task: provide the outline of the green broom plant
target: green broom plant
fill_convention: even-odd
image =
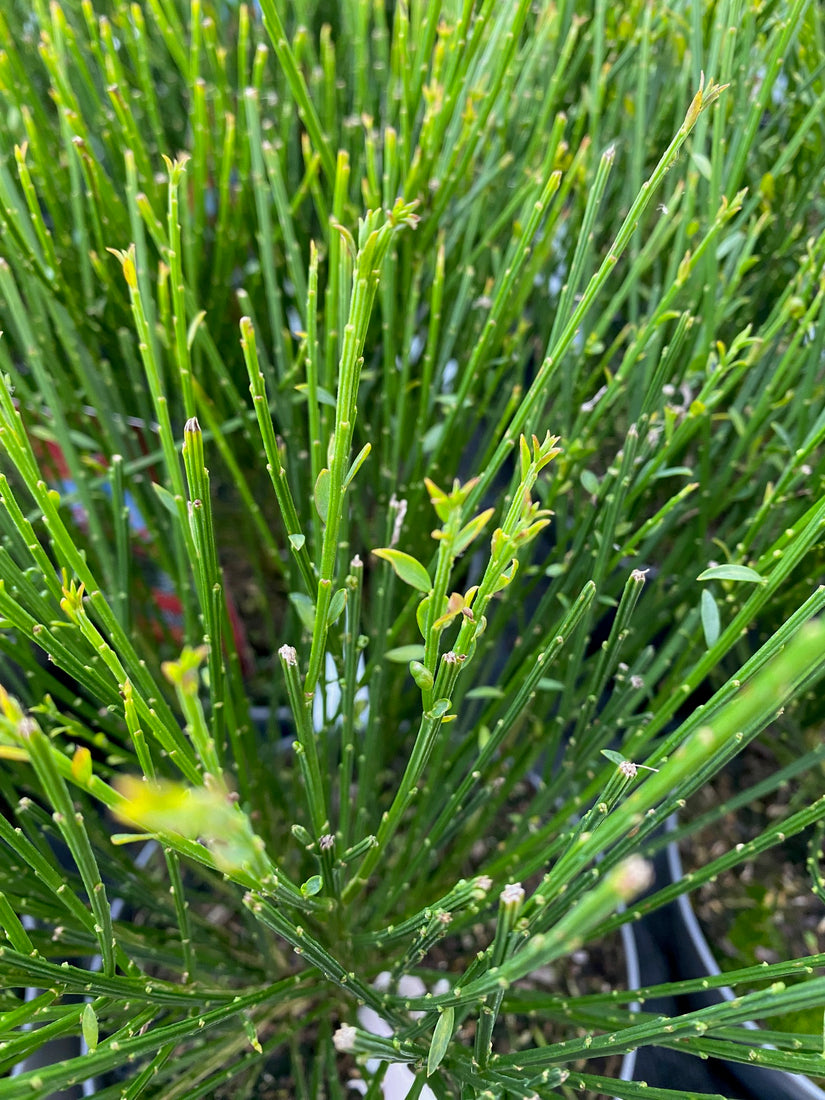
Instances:
[[[263,1096],[273,1075],[288,1096],[342,1098],[351,1079],[381,1098],[389,1065],[407,1064],[412,1097],[686,1097],[686,1092],[603,1076],[593,1061],[651,1045],[812,1075],[823,1073],[822,1036],[769,1030],[775,1016],[822,1012],[825,954],[738,970],[702,983],[751,989],[734,1000],[669,1020],[645,1011],[645,999],[692,989],[691,982],[583,995],[529,985],[529,976],[792,834],[814,829],[811,888],[825,897],[819,863],[825,802],[819,782],[756,842],[643,899],[664,821],[759,736],[801,747],[775,783],[822,772],[817,686],[825,670],[822,570],[825,342],[825,20],[814,0],[592,4],[489,0],[342,1],[9,0],[0,11],[0,897],[0,1096],[38,1100],[71,1089],[106,1098]],[[364,1007],[383,1019],[382,1035],[364,1024]],[[765,1021],[764,1047],[746,1022]],[[404,992],[411,975],[430,992]]]

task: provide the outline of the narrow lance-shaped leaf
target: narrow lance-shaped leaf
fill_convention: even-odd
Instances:
[[[384,655],[385,659],[393,663],[401,664],[405,664],[413,660],[418,661],[423,659],[425,648],[422,644],[409,644],[388,650]]]
[[[718,639],[720,631],[720,617],[717,603],[710,591],[706,589],[701,593],[701,618],[706,645],[710,648]]]
[[[337,591],[331,599],[327,614],[327,622],[330,626],[336,622],[345,608],[347,601],[347,590],[342,588]]]
[[[453,547],[453,553],[457,556],[461,554],[476,538],[481,532],[488,522],[494,513],[494,508],[489,508],[475,517],[460,530],[455,540]]]
[[[88,1048],[89,1052],[93,1054],[97,1050],[99,1033],[97,1017],[91,1003],[87,1003],[84,1007],[81,1016],[81,1027],[84,1040]]]
[[[320,472],[315,484],[314,493],[315,506],[319,516],[325,525],[328,521],[330,492],[330,472],[328,468],[323,468]]]
[[[757,571],[749,567],[735,564],[726,564],[710,567],[705,570],[697,577],[697,581],[718,580],[729,580],[763,584],[766,583],[766,578],[762,577]]]
[[[353,461],[343,481],[343,488],[347,488],[371,452],[371,443],[366,443]]]
[[[444,1057],[453,1033],[455,1012],[453,1007],[449,1007],[442,1012],[435,1027],[427,1061],[427,1076],[431,1075],[437,1069]]]

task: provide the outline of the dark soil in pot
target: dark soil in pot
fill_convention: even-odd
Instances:
[[[705,934],[711,944],[722,971],[764,962],[770,963],[825,951],[825,905],[812,891],[806,863],[808,836],[806,832],[789,838],[696,890],[692,904]],[[746,843],[756,838],[765,826],[799,808],[800,784],[786,784],[764,798],[724,817],[721,822],[686,839],[679,845],[686,870],[691,871],[724,854],[733,844]],[[739,775],[727,770],[689,802],[687,814],[699,815],[734,796],[741,788],[753,786],[780,766],[769,748],[756,743],[742,760]]]
[[[627,987],[627,962],[621,937],[617,932],[604,940],[540,970],[517,985],[521,988],[574,996]],[[498,1020],[493,1047],[503,1053],[556,1042],[586,1033],[583,1028],[577,1032],[531,1012],[523,1014],[505,1013]],[[267,1061],[257,1073],[257,1081],[251,1094],[256,1100],[291,1100],[297,1095],[296,1070],[288,1050],[283,1050]],[[463,968],[481,944],[489,941],[490,927],[480,927],[452,940],[445,940],[427,960],[446,974]],[[583,1060],[570,1068],[615,1078],[621,1075],[624,1058],[618,1055],[603,1059]],[[361,1082],[361,1072],[353,1059],[340,1055],[337,1067],[341,1083]],[[313,1066],[312,1044],[302,1043],[298,1053],[303,1066],[297,1072],[305,1077],[311,1073]],[[604,1094],[570,1089],[568,1094],[580,1100],[605,1100]],[[473,1044],[475,1022],[471,1018],[460,1034],[461,1042],[469,1046]],[[215,1100],[232,1100],[238,1082],[233,1087],[215,1093]],[[353,1100],[363,1092],[355,1086],[346,1091],[347,1100]],[[327,1093],[323,1090],[312,1100],[325,1100]]]
[[[805,864],[807,835],[793,837],[644,918],[633,927],[639,950],[642,985],[698,977],[723,970],[808,955],[822,949],[825,908],[812,892]],[[711,1059],[706,1061],[675,1051],[640,1049],[634,1079],[670,1088],[677,1079],[683,1089],[719,1094],[739,1100],[796,1100],[825,1096],[814,1083],[802,1077]],[[749,803],[658,854],[656,861],[656,890],[681,877],[683,872],[697,870],[735,845],[754,839],[773,821],[805,802],[805,784],[821,787],[820,777],[804,778]],[[772,747],[755,743],[690,801],[684,811],[685,818],[698,816],[775,773],[781,765]],[[701,994],[645,1002],[644,1010],[671,1015],[680,1014],[726,998],[721,989]],[[771,1026],[821,1034],[822,1012],[771,1020]]]
[[[694,912],[721,971],[788,960],[825,951],[825,904],[813,893],[806,863],[808,832],[792,836],[699,888],[691,897]],[[682,841],[679,846],[686,872],[697,869],[728,851],[732,845],[756,839],[767,825],[782,818],[808,801],[806,793],[820,778],[809,774],[803,780],[785,785]],[[699,815],[768,777],[780,767],[772,747],[755,743],[732,768],[728,768],[691,800],[685,813]],[[822,1031],[822,1011],[811,1010],[772,1018],[771,1027],[781,1030],[819,1035]],[[816,1080],[824,1088],[825,1077]]]

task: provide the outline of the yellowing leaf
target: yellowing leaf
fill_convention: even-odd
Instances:
[[[81,784],[87,785],[92,775],[92,763],[90,751],[86,746],[79,746],[72,757],[71,770],[74,777]]]
[[[263,843],[254,833],[248,817],[232,799],[223,783],[213,779],[208,786],[190,788],[172,781],[148,782],[132,776],[120,776],[115,784],[126,803],[112,809],[120,819],[167,838],[173,844],[175,835],[194,841],[202,841],[209,847],[217,867],[227,874],[249,868],[260,874],[268,873],[269,865],[264,852]]]

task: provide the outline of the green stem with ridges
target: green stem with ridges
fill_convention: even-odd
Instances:
[[[103,973],[109,977],[115,973],[116,949],[109,904],[96,860],[83,822],[82,813],[76,812],[66,785],[52,759],[52,745],[31,719],[24,719],[20,725],[20,735],[50,803],[54,808],[54,819],[74,859],[83,882],[94,918],[94,929],[101,952]]]
[[[361,222],[359,234],[359,250],[356,258],[349,318],[344,330],[338,382],[333,449],[329,473],[327,515],[318,571],[319,583],[310,659],[305,684],[305,692],[309,695],[314,693],[322,669],[329,625],[327,619],[337,558],[339,535],[343,519],[344,482],[348,469],[356,412],[356,404],[364,344],[382,264],[393,235],[403,227],[415,224],[414,205],[399,200],[391,213],[374,212]]]
[[[306,545],[306,540],[281,460],[280,451],[269,410],[264,376],[259,364],[254,325],[249,317],[242,317],[240,323],[242,348],[250,382],[250,389],[267,460],[267,467],[289,542],[308,592],[314,599],[317,593],[317,581]]]
[[[307,696],[299,680],[297,653],[294,648],[286,645],[280,648],[279,655],[297,736],[296,753],[304,784],[310,819],[314,829],[316,841],[329,830],[330,825],[326,805],[325,787],[321,774],[317,745],[317,736],[312,726]]]
[[[324,311],[325,323],[325,337],[322,379],[323,384],[329,391],[334,389],[335,370],[341,353],[344,319],[346,315],[346,301],[349,297],[352,272],[350,258],[343,236],[337,227],[344,224],[350,170],[349,155],[341,149],[337,157],[331,210],[328,216],[327,241],[328,259],[327,268],[328,272]]]
[[[186,175],[186,158],[178,157],[173,163],[168,157],[164,157],[168,175],[168,197],[167,220],[168,246],[165,250],[165,258],[169,265],[173,311],[172,318],[175,354],[185,416],[187,420],[195,416],[196,411],[192,379],[190,353],[187,335],[187,322],[180,219],[179,214],[179,193],[181,181]],[[194,273],[190,273],[190,280],[194,278]]]
[[[541,678],[547,676],[557,655],[561,653],[568,640],[583,620],[596,594],[595,584],[589,581],[569,610],[547,635],[549,640],[543,650],[539,653],[531,670],[515,693],[505,692],[510,701],[504,714],[494,724],[483,718],[478,723],[479,727],[492,724],[492,730],[488,739],[466,767],[464,777],[452,793],[436,819],[426,830],[433,849],[438,846],[450,824],[461,813],[466,800],[475,786],[485,778],[503,743],[513,730],[520,717],[535,700],[537,684]],[[426,852],[419,844],[416,851],[415,845],[410,845],[407,852],[409,873],[415,877]],[[477,740],[475,729],[456,753],[456,757]],[[448,777],[457,779],[453,765],[448,765],[446,772]]]
[[[490,348],[504,319],[504,314],[508,309],[520,274],[530,255],[538,228],[561,182],[561,172],[553,172],[547,180],[538,198],[532,203],[520,237],[507,260],[502,276],[496,283],[493,301],[481,337],[475,344],[456,395],[456,402],[432,455],[431,461],[435,464],[453,436],[456,421],[467,415],[467,402],[469,392],[490,354]]]
[[[224,735],[225,727],[224,704],[226,689],[223,656],[224,636],[223,631],[224,607],[222,579],[217,558],[208,471],[204,462],[203,438],[198,421],[193,417],[184,427],[183,455],[190,496],[188,504],[191,528],[197,555],[193,565],[200,596],[204,628],[204,642],[208,648],[208,661],[213,737],[217,752],[216,764],[219,770],[224,751]],[[225,641],[231,645],[231,636]]]
[[[130,551],[130,514],[125,494],[123,467],[123,455],[113,453],[110,469],[110,478],[113,522],[115,533],[115,574],[116,580],[113,595],[113,611],[126,634],[131,633],[130,589],[131,556]]]
[[[261,149],[274,205],[284,244],[287,269],[291,280],[295,288],[294,301],[303,323],[308,323],[305,314],[307,300],[307,282],[304,270],[304,263],[297,237],[281,162],[280,151],[269,142],[262,140]]]
[[[360,558],[356,556],[350,561],[350,572],[345,583],[348,597],[345,609],[345,626],[343,639],[344,661],[341,714],[342,723],[338,789],[341,793],[338,829],[343,847],[347,848],[352,843],[353,835],[352,821],[353,801],[349,795],[352,784],[357,747],[356,732],[357,728],[356,699],[358,692],[357,674],[359,657],[362,651],[360,645],[361,608],[364,566]]]
[[[270,197],[267,185],[259,107],[259,93],[253,86],[244,91],[245,116],[251,156],[251,180],[254,191],[257,220],[256,238],[266,293],[268,320],[277,382],[281,386],[291,366],[291,358],[288,354],[286,341],[281,287],[276,271],[274,245],[276,238],[270,214]],[[289,405],[285,403],[283,415],[286,425],[290,423]]]
[[[569,348],[579,327],[607,280],[630,239],[642,215],[690,133],[701,111],[708,108],[720,94],[720,89],[711,82],[707,90],[700,88],[693,100],[682,125],[637,195],[600,267],[590,280],[579,302],[556,341],[549,346],[535,379],[513,418],[507,433],[498,445],[492,461],[482,475],[469,501],[473,505],[489,487],[543,393],[562,356]]]
[[[282,21],[275,0],[260,0],[260,5],[263,16],[263,23],[276,54],[300,118],[307,130],[315,150],[320,156],[323,169],[328,181],[332,182],[335,177],[335,160],[328,140],[322,129],[316,109],[308,93],[306,85],[286,36]]]

